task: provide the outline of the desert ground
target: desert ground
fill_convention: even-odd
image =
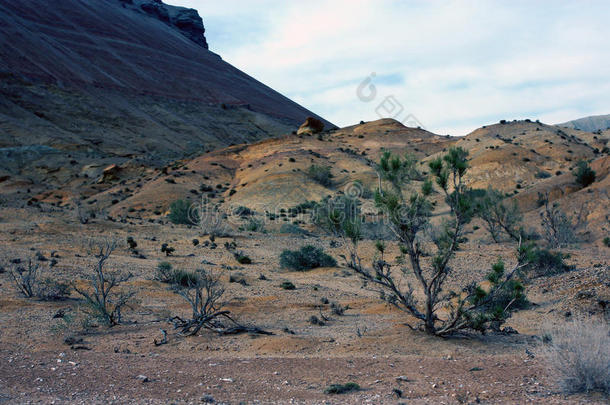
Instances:
[[[83,312],[83,303],[74,293],[66,300],[48,303],[19,296],[6,273],[1,275],[1,349],[0,398],[7,403],[206,403],[378,403],[604,403],[605,397],[593,395],[563,395],[540,349],[545,329],[578,316],[603,318],[607,313],[602,305],[610,300],[608,278],[609,250],[589,245],[565,250],[578,271],[536,279],[526,288],[532,307],[515,313],[505,324],[519,333],[467,334],[441,339],[407,327],[408,315],[385,304],[353,274],[342,266],[298,272],[281,269],[277,259],[283,249],[314,243],[338,258],[344,247],[331,237],[236,231],[230,238],[216,238],[217,249],[206,245],[197,228],[168,223],[133,225],[94,219],[86,225],[75,222],[72,213],[42,213],[33,208],[3,210],[0,221],[4,263],[16,258],[42,258],[43,274],[62,280],[83,280],[96,262],[94,244],[111,238],[121,242],[109,260],[108,268],[135,274],[126,285],[137,292],[133,305],[123,313],[123,323],[110,328],[89,320]],[[168,320],[175,315],[187,317],[191,308],[165,284],[153,280],[156,263],[167,260],[178,268],[193,269],[203,267],[218,273],[226,288],[223,305],[242,323],[258,325],[274,335],[242,334],[225,337],[207,329],[194,336],[180,336]],[[468,243],[454,260],[461,270],[449,284],[482,277],[499,255],[512,261],[514,245],[478,241]],[[362,390],[340,395],[326,395],[323,390],[332,383],[357,382]],[[233,242],[252,259],[252,264],[240,265],[223,246],[225,241]],[[342,316],[333,314],[323,299],[349,307]],[[123,241],[130,235],[137,239],[139,256],[135,256]],[[372,241],[363,241],[361,248],[364,258],[373,257]],[[171,258],[160,251],[162,241],[176,248]],[[311,315],[327,319],[322,326],[309,323]],[[160,329],[167,330],[168,344],[155,346],[162,336]],[[295,290],[279,288],[283,281],[293,282]],[[47,266],[52,257],[58,262],[51,268]],[[193,247],[194,237],[202,242]]]

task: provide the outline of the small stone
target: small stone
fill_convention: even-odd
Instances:
[[[136,378],[142,381],[143,383],[148,382],[149,382],[149,378],[147,376],[143,375],[138,375]]]
[[[211,395],[207,394],[205,395],[203,395],[200,400],[204,403],[214,403],[216,402],[214,398]]]

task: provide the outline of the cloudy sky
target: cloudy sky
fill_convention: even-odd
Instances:
[[[345,126],[382,117],[393,117],[410,124],[418,122],[427,129],[440,134],[463,135],[478,127],[504,119],[538,119],[547,123],[557,123],[584,116],[610,113],[610,1],[562,0],[448,1],[336,0],[332,1],[208,0],[166,0],[166,3],[196,8],[203,18],[210,49],[235,66],[339,126]]]

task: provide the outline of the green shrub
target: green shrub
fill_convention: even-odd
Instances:
[[[247,286],[248,284],[243,274],[241,273],[235,273],[230,275],[229,280],[230,283],[238,283],[244,286]]]
[[[342,316],[348,308],[350,307],[346,306],[345,307],[340,304],[336,302],[331,302],[330,304],[331,312],[336,315],[338,316]]]
[[[596,178],[596,172],[591,169],[587,162],[583,161],[579,161],[577,164],[577,167],[573,174],[576,178],[577,183],[584,188],[588,186],[594,182]]]
[[[543,179],[551,177],[551,174],[547,173],[549,172],[541,171],[540,171],[535,174],[535,177],[539,179]]]
[[[351,382],[347,382],[349,383],[341,384],[332,384],[327,387],[324,391],[325,394],[342,394],[356,391],[360,390],[360,388],[359,384]]]
[[[176,286],[187,287],[193,286],[198,283],[199,277],[197,273],[191,272],[184,270],[174,270],[170,279],[169,283]]]
[[[190,225],[195,224],[189,213],[191,205],[188,201],[183,200],[178,200],[174,201],[170,206],[169,218],[172,223],[177,224],[183,224]]]
[[[234,253],[234,256],[237,262],[241,264],[251,264],[252,262],[251,258],[244,254],[240,252],[236,253]]]
[[[40,288],[37,293],[36,297],[43,301],[58,301],[67,299],[70,295],[71,289],[70,285],[67,283],[57,281],[50,278],[45,278],[41,283]]]
[[[137,243],[132,236],[128,236],[126,240],[126,241],[128,245],[130,250],[135,250],[137,246]]]
[[[252,218],[246,223],[245,228],[245,230],[251,232],[263,232],[264,230],[264,225],[263,221]]]
[[[244,206],[240,206],[235,209],[234,214],[240,216],[240,217],[244,217],[254,215],[255,212],[249,208]]]
[[[198,280],[196,273],[189,272],[184,270],[174,269],[172,265],[168,262],[159,262],[156,269],[155,280],[177,286],[188,287],[195,284]]]
[[[169,283],[172,278],[173,270],[173,266],[168,262],[159,262],[156,267],[155,280],[167,283]]]
[[[564,263],[564,255],[560,252],[553,252],[546,249],[537,248],[533,251],[530,259],[530,263],[525,267],[525,273],[530,277],[552,276],[570,271],[574,268]]]
[[[307,270],[319,267],[331,267],[336,266],[336,260],[327,254],[320,248],[310,245],[306,245],[295,251],[285,250],[280,254],[280,263],[281,267],[299,271]]]
[[[295,285],[292,282],[288,281],[284,281],[286,282],[282,282],[280,285],[281,288],[287,290],[294,290],[296,289]]]
[[[318,183],[326,187],[332,186],[332,175],[330,167],[327,166],[311,165],[308,170],[309,177]]]
[[[309,323],[313,325],[324,326],[325,324],[325,322],[314,315],[312,315],[309,319]]]
[[[605,237],[603,240],[603,242],[606,247],[610,247],[610,237]]]
[[[279,233],[287,234],[304,235],[308,234],[308,232],[297,225],[285,223],[286,224],[282,224],[280,228]]]
[[[326,197],[317,204],[312,218],[312,222],[327,232],[336,235],[340,234],[346,225],[352,226],[360,232],[362,221],[360,207],[360,203],[357,199],[344,196],[338,196],[334,198]]]

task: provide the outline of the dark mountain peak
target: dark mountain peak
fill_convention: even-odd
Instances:
[[[160,0],[119,0],[122,4],[132,6],[157,19],[175,28],[192,41],[208,50],[208,45],[204,34],[205,30],[202,19],[198,14],[197,10],[183,7],[167,5]]]

